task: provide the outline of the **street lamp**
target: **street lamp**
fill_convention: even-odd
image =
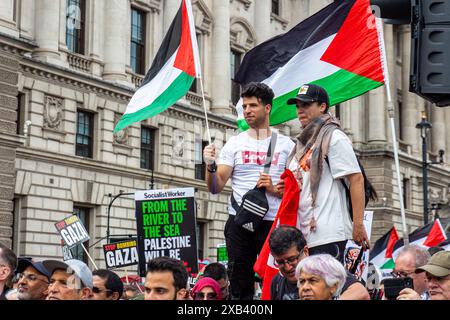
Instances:
[[[439,154],[440,160],[439,162],[428,162],[427,149],[427,135],[429,131],[432,127],[431,123],[427,121],[427,117],[425,112],[422,112],[422,118],[421,122],[416,125],[416,128],[420,130],[422,141],[422,158],[423,180],[423,195],[424,225],[428,224],[428,215],[429,211],[428,198],[428,166],[432,164],[442,164],[443,162],[444,150],[439,150]]]

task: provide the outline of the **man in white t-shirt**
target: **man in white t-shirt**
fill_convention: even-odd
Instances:
[[[274,93],[267,85],[260,83],[250,83],[242,93],[244,114],[245,119],[249,126],[249,130],[231,138],[222,149],[216,165],[216,147],[212,145],[206,147],[204,151],[204,159],[207,164],[206,181],[211,193],[216,194],[221,192],[230,178],[234,198],[239,206],[244,194],[255,187],[265,187],[269,206],[269,210],[257,231],[253,233],[246,230],[234,222],[236,212],[230,200],[228,207],[229,217],[224,230],[229,260],[228,266],[230,275],[230,292],[232,300],[252,300],[254,295],[254,275],[253,266],[275,218],[282,197],[284,185],[279,180],[287,165],[287,159],[295,145],[288,137],[278,134],[269,173],[264,175],[263,170],[272,134],[269,124],[269,117],[272,107]]]
[[[298,136],[296,149],[289,158],[289,168],[297,178],[301,190],[298,210],[300,221],[300,229],[305,236],[311,254],[328,253],[343,262],[343,255],[347,240],[352,239],[366,249],[370,248],[370,243],[363,224],[363,216],[365,204],[364,179],[350,140],[340,128],[340,124],[332,115],[328,114],[329,102],[328,93],[321,87],[313,84],[309,84],[301,87],[296,97],[287,101],[288,105],[296,105],[298,117],[303,128],[302,133]],[[351,220],[345,188],[339,179],[343,178],[350,191],[353,213],[353,222]]]

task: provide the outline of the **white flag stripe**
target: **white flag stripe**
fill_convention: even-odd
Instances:
[[[304,84],[309,83],[324,78],[341,70],[340,68],[320,60],[318,57],[322,57],[326,51],[336,35],[333,35],[298,53],[286,64],[280,68],[268,78],[262,81],[264,83],[271,87],[275,94],[275,98],[281,96],[294,90]],[[244,119],[242,104],[242,99],[236,104],[236,109],[238,113],[238,120]]]
[[[136,112],[148,106],[164,92],[168,89],[168,88],[183,71],[173,67],[174,62],[178,52],[178,48],[177,50],[160,71],[151,81],[144,86],[138,89],[133,96],[127,107],[125,114],[131,114]]]

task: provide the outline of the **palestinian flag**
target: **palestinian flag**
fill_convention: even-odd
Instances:
[[[435,219],[437,220],[417,229],[408,236],[410,245],[416,245],[427,248],[437,246],[447,239],[446,235],[439,219]],[[404,240],[400,239],[394,246],[394,252],[393,254],[395,260],[401,250],[404,246]]]
[[[280,270],[274,265],[274,259],[270,252],[269,241],[270,235],[275,228],[279,225],[286,225],[299,227],[297,219],[297,214],[300,194],[297,181],[292,173],[288,168],[281,176],[280,179],[284,179],[285,185],[284,194],[275,219],[259,255],[254,265],[254,270],[259,277],[263,279],[261,300],[270,300],[270,289],[272,280]]]
[[[397,242],[399,238],[395,227],[392,227],[387,233],[378,240],[375,243],[372,250],[370,252],[370,262],[376,266],[381,269],[391,270],[394,268],[393,251],[395,243]]]
[[[443,248],[447,251],[450,251],[450,233],[448,233],[447,236],[447,240],[446,240],[439,244],[439,246]]]
[[[309,83],[320,85],[326,89],[330,97],[330,104],[335,105],[358,96],[383,85],[385,80],[384,69],[382,28],[380,20],[375,18],[371,11],[369,0],[342,0],[336,1],[302,22],[285,34],[273,38],[256,47],[247,53],[240,68],[235,76],[234,80],[242,85],[252,82],[262,82],[268,85],[274,90],[275,96],[270,121],[270,125],[276,125],[297,118],[296,108],[286,104],[287,100],[296,96],[302,85]],[[238,127],[242,130],[249,129],[243,115],[242,100],[236,106],[238,114]]]
[[[195,78],[200,76],[200,64],[191,0],[182,0],[181,6],[165,37],[149,71],[148,72],[140,88],[136,91],[128,105],[125,113],[113,131],[117,132],[134,123],[139,122],[163,112],[185,95],[191,86]]]

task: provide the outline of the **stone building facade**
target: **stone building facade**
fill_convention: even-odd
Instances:
[[[210,195],[202,179],[201,150],[205,143],[203,106],[197,83],[184,99],[160,115],[133,126],[115,135],[113,129],[148,68],[180,4],[180,0],[3,0],[0,12],[0,169],[0,240],[13,247],[17,254],[42,258],[61,258],[60,238],[55,231],[54,223],[75,212],[83,219],[91,236],[88,249],[98,265],[104,266],[102,249],[107,233],[109,203],[115,195],[126,193],[115,201],[110,212],[110,235],[124,237],[135,234],[134,204],[133,197],[125,194],[152,186],[156,189],[191,186],[196,188],[198,230],[201,257],[215,259],[217,245],[222,243],[230,188],[220,195]],[[229,0],[193,0],[195,20],[202,64],[209,123],[217,144],[223,143],[235,128],[236,115],[232,102],[233,93],[232,74],[245,53],[253,47],[271,37],[286,31],[330,2],[325,0]],[[423,110],[427,111],[433,124],[430,142],[430,155],[435,157],[439,149],[448,150],[444,165],[430,167],[430,190],[435,202],[442,204],[441,215],[448,211],[448,189],[450,178],[447,164],[450,159],[450,132],[444,124],[450,122],[450,110],[435,108],[408,92],[409,28],[385,25],[386,43],[392,79],[391,85],[396,101],[402,181],[406,191],[404,197],[407,207],[407,221],[411,230],[422,224],[422,181],[419,132],[415,127]],[[392,139],[387,118],[385,89],[381,88],[333,109],[340,119],[380,196],[380,200],[369,205],[375,212],[373,239],[377,238],[393,225],[402,230],[393,157]],[[300,131],[296,120],[279,127],[280,131],[293,137]]]

